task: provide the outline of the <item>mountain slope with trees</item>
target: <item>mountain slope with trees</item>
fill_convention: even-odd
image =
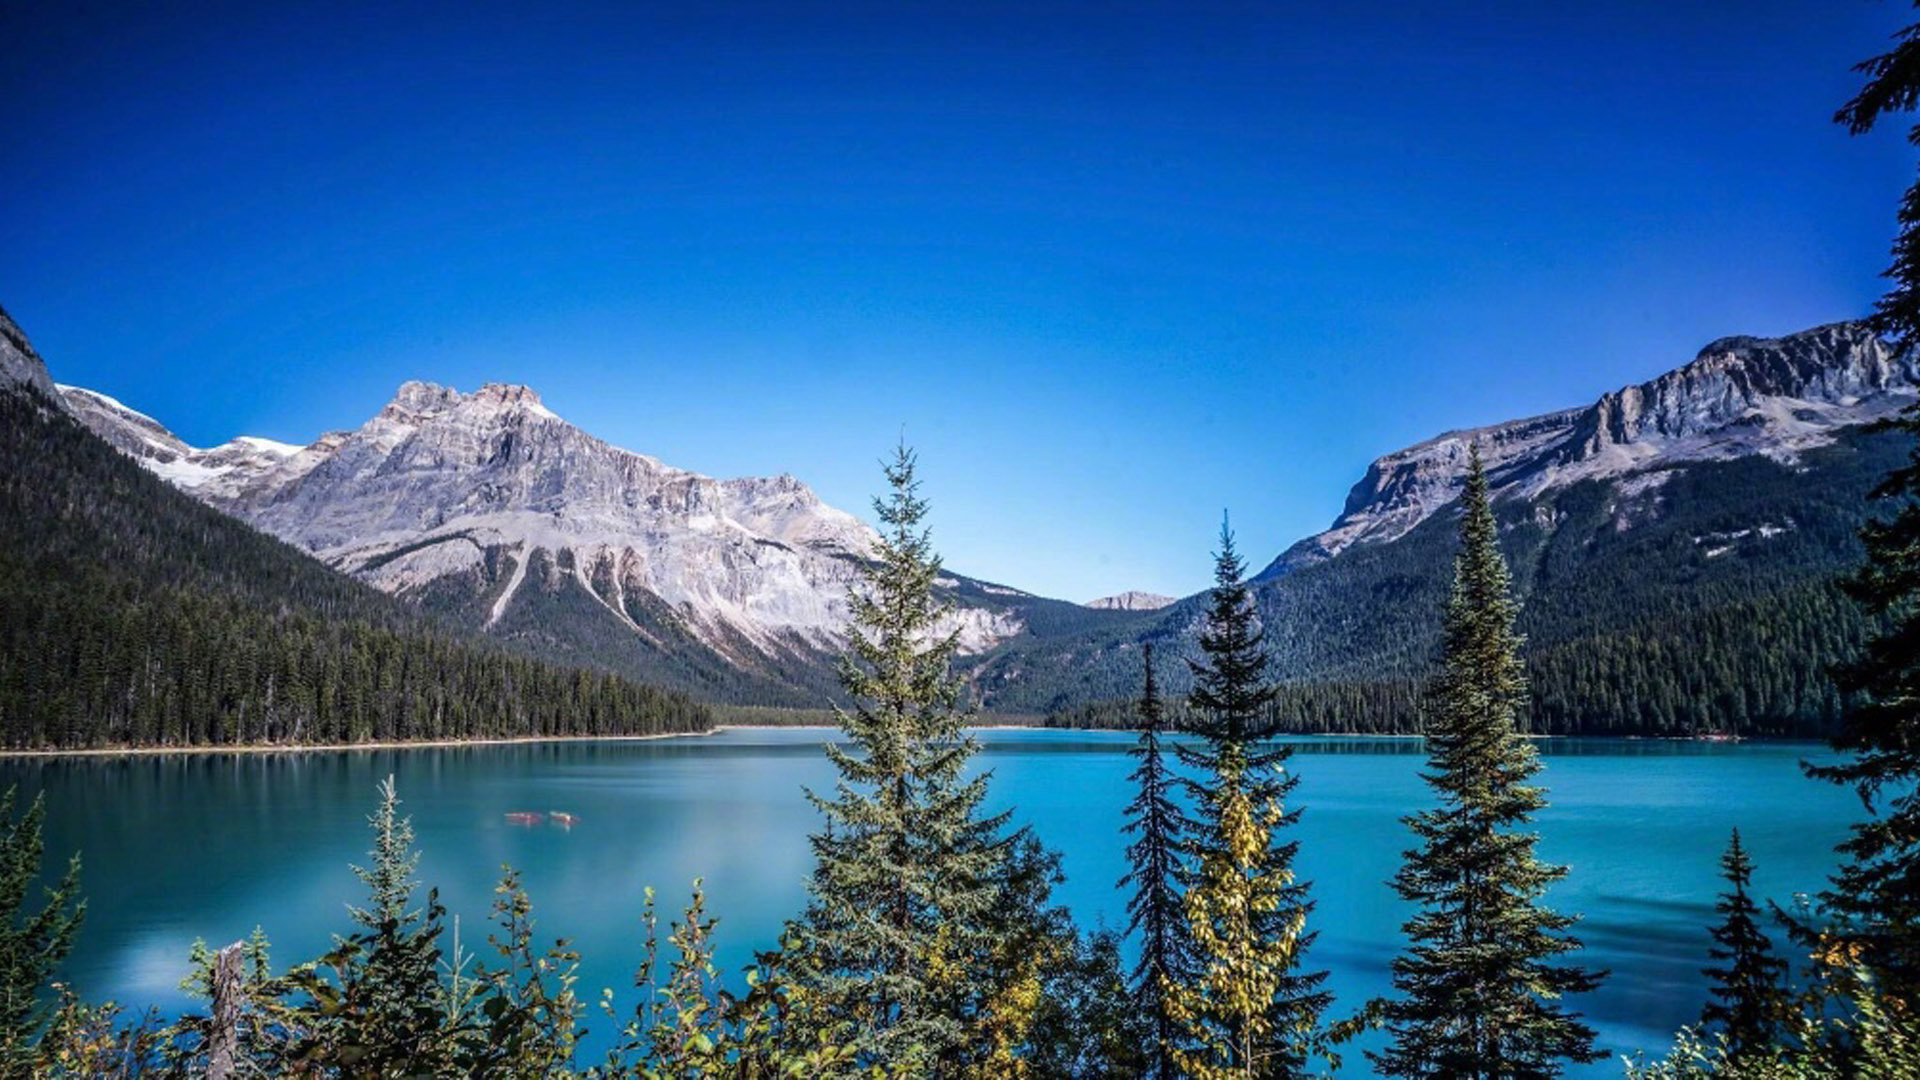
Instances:
[[[200,502],[238,518],[335,568],[457,624],[555,662],[583,665],[735,704],[817,707],[839,692],[834,665],[849,623],[848,587],[869,558],[876,535],[865,522],[823,502],[792,475],[716,479],[608,444],[550,412],[531,387],[490,383],[471,393],[412,380],[358,429],[328,433],[300,447],[244,436],[207,450],[191,447],[156,420],[94,390],[60,386],[59,399],[71,414],[135,461]],[[949,573],[938,583],[965,655],[1027,629],[1050,634],[1123,616]]]
[[[1856,651],[1871,629],[1870,619],[1845,599],[1836,582],[1862,555],[1857,530],[1874,513],[1865,496],[1904,455],[1898,437],[1856,422],[1792,449],[1677,461],[1657,456],[1619,473],[1579,475],[1560,450],[1534,457],[1508,457],[1505,475],[1491,469],[1502,552],[1513,569],[1535,700],[1531,721],[1538,732],[1609,734],[1823,734],[1838,725],[1844,701],[1826,669]],[[1402,511],[1367,510],[1364,495],[1395,499],[1378,466],[1358,488],[1340,527],[1298,546],[1263,573],[1254,588],[1283,685],[1273,707],[1284,726],[1300,731],[1409,731],[1416,721],[1419,682],[1434,661],[1457,506],[1442,479],[1421,475],[1422,493],[1399,498],[1424,515],[1409,526]],[[1203,600],[1193,598],[1089,633],[1016,638],[980,660],[973,673],[992,708],[1050,713],[1064,724],[1124,724],[1142,642],[1191,657]],[[1341,530],[1363,527],[1376,535],[1333,544]],[[1517,425],[1450,436],[1462,445]],[[1751,440],[1751,424],[1736,421],[1737,436]],[[1551,484],[1536,482],[1548,470],[1559,470]],[[1911,398],[1889,393],[1888,408]]]
[[[711,713],[684,696],[595,671],[557,666],[453,630],[180,493],[84,429],[40,387],[42,376],[0,380],[0,741],[12,748],[350,743],[392,740],[686,732],[711,728]],[[12,367],[30,374],[40,362],[10,319],[0,313]]]

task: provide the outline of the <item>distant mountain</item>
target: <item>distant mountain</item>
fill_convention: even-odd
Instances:
[[[330,433],[301,448],[243,437],[205,451],[188,446],[154,420],[94,391],[63,387],[67,407],[109,442],[183,490],[375,586],[556,659],[581,662],[729,700],[818,706],[834,689],[833,662],[844,642],[850,585],[878,537],[863,521],[825,504],[794,476],[718,480],[609,445],[559,418],[528,387],[492,384],[466,395],[432,383],[408,382],[378,414],[355,430]],[[963,652],[977,654],[1029,628],[1098,618],[1078,606],[951,574],[942,580]]]
[[[1330,529],[1293,545],[1257,575],[1256,588],[1294,721],[1305,727],[1408,726],[1433,648],[1452,550],[1452,513],[1470,444],[1479,443],[1490,468],[1530,638],[1540,723],[1549,730],[1678,731],[1725,729],[1806,732],[1831,724],[1842,706],[1824,672],[1867,628],[1832,583],[1859,555],[1854,533],[1868,511],[1864,493],[1904,453],[1900,440],[1867,427],[1920,397],[1920,367],[1853,322],[1781,337],[1721,339],[1675,370],[1577,408],[1440,436],[1375,461]],[[183,491],[389,593],[535,654],[683,688],[712,700],[814,706],[836,692],[832,663],[844,640],[848,589],[874,534],[791,476],[719,481],[604,443],[554,415],[528,387],[492,384],[470,394],[416,381],[365,424],[298,447],[242,437],[204,451],[184,444],[159,423],[95,392],[63,387],[64,406],[118,448]],[[1202,616],[1202,602],[1128,593],[1080,606],[953,574],[941,578],[968,672],[989,710],[1052,713],[1133,695],[1140,642],[1163,641],[1174,691]]]
[[[1781,338],[1729,337],[1708,344],[1692,362],[1651,381],[1610,393],[1585,407],[1443,435],[1376,460],[1348,496],[1345,508],[1330,530],[1296,543],[1263,573],[1269,577],[1331,557],[1351,545],[1394,541],[1455,500],[1463,484],[1469,446],[1478,444],[1498,497],[1531,499],[1588,480],[1619,482],[1630,496],[1657,490],[1683,465],[1758,455],[1791,464],[1806,450],[1832,443],[1840,432],[1894,413],[1920,395],[1920,360],[1893,352],[1862,323],[1835,323]]]
[[[1299,727],[1403,729],[1413,723],[1419,679],[1432,660],[1450,570],[1455,508],[1470,446],[1478,442],[1490,471],[1534,669],[1537,721],[1546,730],[1663,733],[1729,729],[1805,733],[1830,727],[1843,707],[1825,673],[1828,664],[1852,651],[1867,626],[1832,583],[1860,559],[1855,532],[1870,511],[1866,493],[1906,452],[1906,440],[1867,427],[1920,398],[1920,362],[1892,351],[1862,324],[1839,323],[1775,339],[1739,337],[1714,342],[1683,367],[1580,408],[1444,435],[1381,458],[1367,470],[1331,529],[1293,545],[1258,575],[1256,587],[1278,673],[1291,683],[1281,708]],[[1070,711],[1131,696],[1138,684],[1138,644],[1158,640],[1166,653],[1191,652],[1204,598],[1195,597],[1117,624],[1050,638],[1013,640],[981,658],[974,675],[991,702],[1008,709]],[[1183,673],[1170,659],[1168,675],[1176,690]]]
[[[1160,609],[1176,602],[1177,598],[1141,591],[1130,590],[1119,594],[1088,601],[1086,607],[1099,610],[1148,611]]]
[[[44,366],[16,324],[0,310],[0,742],[12,747],[289,743],[693,731],[712,726],[712,713],[682,696],[606,674],[548,664],[476,635],[453,629],[175,490],[127,459],[128,447],[177,483],[208,485],[287,453],[246,441],[203,453],[186,447],[155,424],[133,425],[126,410],[105,399],[71,391],[56,397]],[[75,420],[104,413],[129,422],[111,446]]]

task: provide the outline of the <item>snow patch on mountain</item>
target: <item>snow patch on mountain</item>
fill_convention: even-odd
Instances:
[[[200,449],[186,443],[153,418],[108,395],[88,389],[60,384],[55,387],[67,410],[125,454],[177,487],[213,498],[227,496],[262,473],[298,455],[304,448],[260,437],[242,436],[214,448]]]
[[[409,381],[379,412],[354,431],[331,433],[304,447],[244,436],[207,451],[187,446],[151,418],[90,390],[64,388],[69,405],[108,440],[177,486],[389,592],[407,594],[456,576],[497,592],[488,607],[485,626],[497,625],[526,594],[530,567],[546,558],[617,621],[643,634],[630,605],[650,593],[698,639],[729,655],[742,643],[771,656],[802,648],[838,650],[849,622],[849,591],[879,537],[865,522],[825,503],[794,476],[716,480],[598,440],[561,419],[527,386],[490,383],[469,394],[429,382]],[[1024,628],[1011,612],[959,607],[942,629],[958,632],[964,652],[982,651]],[[508,576],[505,583],[485,581],[491,551]]]

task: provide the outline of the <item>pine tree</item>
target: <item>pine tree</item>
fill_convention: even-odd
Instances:
[[[289,976],[316,1004],[309,1044],[295,1050],[295,1057],[329,1062],[363,1075],[418,1075],[446,1069],[453,1051],[440,972],[444,909],[432,889],[423,908],[413,907],[417,861],[410,821],[399,814],[400,799],[391,775],[379,785],[380,806],[368,820],[375,838],[369,867],[353,867],[368,891],[367,906],[350,909],[361,930],[343,939],[312,969]],[[322,980],[322,971],[332,974],[332,983]]]
[[[1847,584],[1847,591],[1871,614],[1885,619],[1885,628],[1854,662],[1835,671],[1841,689],[1865,698],[1847,714],[1833,746],[1852,755],[1839,765],[1808,768],[1811,775],[1855,788],[1873,817],[1857,825],[1839,849],[1847,859],[1820,897],[1823,910],[1840,924],[1834,927],[1792,926],[1796,937],[1809,943],[1829,933],[1850,947],[1876,975],[1884,992],[1906,1001],[1920,1000],[1920,787],[1920,657],[1913,645],[1920,633],[1920,450],[1917,444],[1908,463],[1889,474],[1872,497],[1897,502],[1892,516],[1862,528],[1867,561]],[[1888,113],[1913,111],[1920,102],[1920,24],[1903,29],[1893,50],[1856,66],[1869,81],[1834,117],[1855,135],[1869,131]],[[1874,324],[1900,350],[1920,346],[1920,180],[1903,196],[1891,267],[1884,273],[1893,286],[1878,303]],[[1913,405],[1885,423],[1884,427],[1920,437],[1920,405]],[[1920,142],[1920,124],[1909,129],[1910,141]]]
[[[1332,998],[1322,987],[1328,973],[1304,971],[1300,965],[1314,935],[1304,929],[1312,906],[1306,885],[1291,872],[1298,841],[1274,842],[1276,832],[1297,822],[1299,812],[1283,808],[1299,780],[1283,769],[1292,749],[1272,743],[1267,710],[1275,691],[1267,681],[1264,637],[1229,525],[1223,520],[1208,618],[1200,637],[1201,659],[1190,662],[1195,685],[1189,696],[1191,723],[1202,745],[1176,744],[1176,752],[1199,776],[1188,784],[1199,813],[1184,826],[1198,871],[1184,901],[1194,944],[1196,976],[1170,994],[1183,1029],[1205,1049],[1177,1056],[1183,1070],[1227,1069],[1214,1075],[1281,1076],[1302,1071],[1321,1036],[1320,1017]]]
[[[1308,1012],[1283,994],[1299,963],[1306,913],[1291,895],[1294,883],[1290,868],[1270,861],[1273,833],[1288,817],[1277,801],[1254,793],[1262,785],[1246,776],[1245,752],[1239,743],[1228,743],[1217,753],[1215,783],[1205,794],[1214,828],[1184,902],[1197,960],[1195,974],[1185,983],[1164,982],[1166,1006],[1185,1037],[1167,1046],[1177,1075],[1200,1080],[1298,1076],[1318,1033],[1319,1002]]]
[[[1710,993],[1714,999],[1703,1010],[1701,1023],[1722,1025],[1730,1056],[1736,1059],[1752,1051],[1768,1047],[1773,1041],[1785,1008],[1784,978],[1789,964],[1772,953],[1771,942],[1756,920],[1757,908],[1749,893],[1753,866],[1735,829],[1721,862],[1728,888],[1715,905],[1724,920],[1710,931],[1717,945],[1708,951],[1710,958],[1726,966],[1702,969],[1712,982]]]
[[[1606,1055],[1593,1049],[1594,1031],[1556,1003],[1566,995],[1593,990],[1602,974],[1548,962],[1581,947],[1567,932],[1577,920],[1542,907],[1540,897],[1566,870],[1537,860],[1534,834],[1521,831],[1547,802],[1542,788],[1528,783],[1541,767],[1532,744],[1521,734],[1527,691],[1508,570],[1500,551],[1486,476],[1476,446],[1461,504],[1460,547],[1444,622],[1442,667],[1430,686],[1426,737],[1431,762],[1425,778],[1440,796],[1440,807],[1405,819],[1422,844],[1408,853],[1392,885],[1421,910],[1403,927],[1412,944],[1392,965],[1396,998],[1376,1003],[1393,1039],[1387,1051],[1371,1055],[1382,1074],[1412,1077],[1511,1078],[1558,1076],[1564,1062],[1590,1063]]]
[[[57,885],[46,890],[38,910],[27,909],[27,893],[40,872],[43,849],[44,801],[37,797],[22,818],[14,819],[15,789],[10,787],[0,799],[0,1073],[17,1076],[31,1058],[33,1045],[48,1021],[50,975],[67,956],[86,909],[78,890],[79,858],[73,856]]]
[[[1131,978],[1135,1004],[1151,1019],[1154,1038],[1150,1076],[1161,1078],[1177,1076],[1170,1053],[1181,1034],[1166,1001],[1166,986],[1187,984],[1195,975],[1191,934],[1178,887],[1183,870],[1180,852],[1185,839],[1184,819],[1172,795],[1177,781],[1165,758],[1162,742],[1165,720],[1157,689],[1151,643],[1142,648],[1144,681],[1136,712],[1141,731],[1136,746],[1129,751],[1138,763],[1131,776],[1137,791],[1126,812],[1128,819],[1123,831],[1135,836],[1127,851],[1130,869],[1117,886],[1135,888],[1128,902],[1128,934],[1140,934],[1140,953]]]
[[[1920,24],[1908,26],[1895,36],[1896,46],[1888,52],[1857,64],[1854,70],[1869,77],[1857,95],[1838,111],[1833,119],[1854,135],[1868,133],[1887,113],[1911,113],[1920,103]],[[1920,179],[1906,190],[1897,216],[1899,231],[1891,250],[1893,260],[1883,275],[1893,283],[1889,291],[1876,305],[1876,327],[1906,347],[1920,341]],[[1920,145],[1920,124],[1913,125],[1908,132],[1909,142]]]
[[[884,469],[891,493],[874,503],[884,531],[851,599],[850,649],[839,670],[852,705],[836,717],[851,746],[825,748],[840,775],[832,797],[807,792],[827,822],[810,841],[816,857],[807,911],[794,930],[810,992],[857,1037],[862,1059],[918,1076],[965,1053],[978,1003],[995,992],[974,964],[994,951],[996,913],[1012,837],[1001,835],[1009,814],[982,814],[988,774],[963,775],[978,746],[964,728],[960,681],[949,672],[958,638],[938,630],[948,609],[933,593],[942,566],[923,524],[928,506],[918,493],[914,456],[903,446]]]

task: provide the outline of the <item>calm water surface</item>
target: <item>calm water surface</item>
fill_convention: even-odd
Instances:
[[[829,731],[759,729],[653,742],[585,742],[403,750],[0,761],[0,780],[47,796],[49,856],[82,851],[90,914],[66,976],[84,996],[177,1009],[186,1003],[177,990],[191,941],[230,942],[263,925],[279,962],[315,956],[348,926],[345,905],[360,893],[347,863],[362,861],[377,779],[394,773],[423,848],[422,878],[439,885],[468,945],[482,945],[491,889],[503,863],[522,869],[543,935],[570,937],[584,955],[580,990],[590,1003],[608,986],[630,1006],[642,887],[656,886],[665,910],[678,910],[694,877],[704,877],[729,968],[773,943],[782,920],[801,909],[809,860],[805,837],[817,824],[801,785],[828,790],[834,777],[819,748]],[[1798,761],[1822,752],[1810,745],[1561,740],[1544,746],[1552,805],[1540,822],[1542,855],[1574,870],[1552,897],[1561,908],[1583,912],[1587,960],[1615,973],[1583,1006],[1614,1051],[1659,1047],[1698,1011],[1718,855],[1736,825],[1757,860],[1756,889],[1781,901],[1819,887],[1858,804],[1846,792],[1801,778]],[[1429,802],[1413,740],[1298,739],[1300,867],[1318,900],[1313,964],[1331,968],[1341,1013],[1384,989],[1406,911],[1385,885],[1409,840],[1399,817]],[[1121,811],[1128,800],[1131,734],[993,730],[981,733],[996,806],[1010,806],[1064,857],[1068,880],[1058,893],[1085,927],[1123,918]],[[580,817],[574,827],[509,825],[505,812],[564,810]],[[589,1025],[603,1035],[612,1025],[596,1015]],[[1617,1062],[1587,1075],[1618,1075]]]

